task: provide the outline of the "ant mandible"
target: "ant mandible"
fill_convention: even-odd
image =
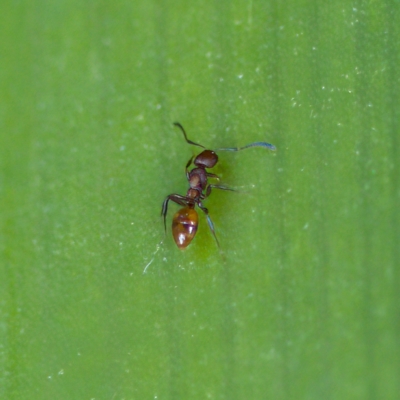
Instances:
[[[220,181],[218,175],[206,171],[207,168],[212,168],[218,163],[218,156],[214,150],[209,150],[199,144],[189,140],[183,127],[180,123],[176,122],[173,124],[180,128],[187,143],[204,149],[197,157],[192,156],[187,163],[185,168],[187,180],[190,186],[185,196],[177,194],[171,194],[166,197],[163,203],[161,214],[164,220],[164,227],[166,233],[166,219],[169,201],[172,201],[183,207],[173,215],[172,226],[173,237],[179,249],[185,249],[191,242],[196,234],[198,226],[198,215],[195,209],[196,205],[205,213],[209,227],[219,248],[219,242],[216,235],[214,225],[209,215],[207,208],[203,206],[202,201],[210,195],[213,188],[217,189],[234,191],[234,189],[221,185],[208,183],[208,178],[212,178]],[[275,146],[265,142],[254,142],[242,147],[226,148],[219,148],[216,151],[238,151],[252,147],[263,147],[272,150],[276,150]],[[193,163],[195,167],[190,172],[188,168]]]

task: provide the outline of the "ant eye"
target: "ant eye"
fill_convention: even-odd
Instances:
[[[218,157],[216,153],[214,151],[210,150],[205,150],[197,156],[194,161],[195,166],[203,166],[206,168],[211,168],[215,166],[218,161]]]

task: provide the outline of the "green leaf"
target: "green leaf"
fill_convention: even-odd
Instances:
[[[396,399],[400,390],[400,316],[399,109],[400,13],[397,1],[270,2],[264,1],[136,1],[96,2],[23,0],[1,3],[0,25],[0,398],[5,399],[337,399]],[[169,224],[178,205],[170,204],[166,238],[160,214],[162,201],[169,193],[185,194],[188,186],[183,167],[198,149],[185,143],[182,133],[171,124],[177,120],[184,126],[190,139],[211,149],[241,146],[257,141],[267,141],[278,147],[275,153],[256,147],[235,153],[221,152],[214,173],[237,192],[215,190],[205,201],[222,247],[219,251],[201,212],[197,238],[182,252],[174,244]]]

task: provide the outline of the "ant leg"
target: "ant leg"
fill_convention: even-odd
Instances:
[[[165,231],[166,233],[166,217],[168,209],[168,204],[170,200],[182,206],[186,206],[188,205],[188,201],[187,197],[177,194],[169,194],[165,199],[162,205],[161,216],[162,216],[164,220],[164,225]]]
[[[211,190],[212,188],[216,188],[222,190],[233,191],[237,191],[234,189],[230,188],[226,186],[220,185],[209,184],[206,189],[206,194],[205,192],[204,198],[208,197],[211,193]]]
[[[277,148],[273,145],[269,143],[263,142],[253,142],[255,143],[251,143],[242,147],[225,148],[221,148],[214,150],[217,151],[238,151],[243,150],[247,148],[254,147],[262,147],[267,148],[273,151],[277,150],[275,149]]]
[[[221,178],[217,175],[212,173],[206,172],[207,177],[215,179],[219,181],[220,179]]]
[[[180,128],[183,133],[184,136],[187,143],[193,145],[201,147],[205,149],[205,147],[188,139],[185,131],[182,125],[178,122],[175,122],[172,124]]]
[[[170,199],[170,196],[167,196],[163,203],[162,208],[161,214],[163,217],[164,221],[165,235],[166,233],[166,217],[168,209],[168,203]]]
[[[192,156],[187,163],[185,168],[187,180],[189,180],[189,171],[188,169],[190,165],[191,164],[194,157],[195,156]]]
[[[201,210],[205,213],[209,227],[216,241],[218,248],[220,248],[220,245],[217,237],[216,234],[214,225],[209,215],[208,210],[208,209],[202,206],[200,202],[199,201],[198,205]]]

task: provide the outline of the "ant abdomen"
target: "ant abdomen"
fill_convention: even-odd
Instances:
[[[172,231],[175,242],[180,249],[184,248],[188,246],[196,235],[198,226],[198,213],[192,208],[188,207],[184,207],[177,211],[173,217],[172,227]]]

